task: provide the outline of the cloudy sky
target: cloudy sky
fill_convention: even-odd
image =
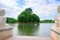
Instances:
[[[41,19],[54,19],[57,14],[57,6],[60,5],[60,0],[0,0],[0,9],[5,9],[6,11],[6,16],[9,17],[17,18],[18,15],[26,8],[31,7],[33,11],[33,13],[37,14],[40,18]]]

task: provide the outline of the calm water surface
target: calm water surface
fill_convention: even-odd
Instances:
[[[52,30],[50,30],[51,28],[54,24],[52,23],[46,23],[34,24],[27,24],[29,23],[25,24],[19,23],[21,24],[10,24],[13,28],[13,35],[16,36],[35,36],[46,37],[50,37],[51,33],[50,31]]]

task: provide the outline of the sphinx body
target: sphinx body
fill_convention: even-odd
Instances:
[[[60,4],[57,9],[58,14],[55,19],[55,25],[56,27],[60,27]]]
[[[58,15],[57,17],[56,15],[55,21],[55,25],[56,27],[60,27],[60,15]]]
[[[1,10],[0,11],[0,27],[4,27],[6,23],[6,18],[4,17],[5,15],[5,10],[3,9]]]

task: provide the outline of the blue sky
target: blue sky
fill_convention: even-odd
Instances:
[[[57,14],[57,6],[60,5],[60,0],[0,0],[0,9],[5,9],[6,11],[6,16],[9,17],[17,18],[18,15],[26,8],[31,7],[33,11],[33,13],[37,14],[40,18],[40,19],[44,19],[42,20],[47,19],[54,19]]]

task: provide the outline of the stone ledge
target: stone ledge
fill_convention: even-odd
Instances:
[[[55,30],[52,29],[50,30],[58,34],[59,36],[60,34],[60,33]]]
[[[54,40],[60,40],[60,27],[57,27],[53,26],[51,30],[51,39]]]
[[[43,37],[31,36],[13,36],[4,40],[51,40],[51,38],[49,37]]]
[[[3,31],[4,31],[8,30],[13,29],[10,25],[6,24],[4,27],[0,27],[0,32]]]
[[[12,36],[12,28],[10,28],[6,29],[0,30],[0,40],[2,40],[10,36]]]
[[[58,34],[59,36],[60,34],[60,27],[54,27],[54,25],[51,29],[51,31],[52,31]]]
[[[2,40],[10,36],[12,36],[12,29],[13,29],[10,25],[6,24],[4,27],[0,27],[0,40]]]
[[[0,32],[3,31],[9,30],[14,28],[8,27],[10,28],[0,28]]]

